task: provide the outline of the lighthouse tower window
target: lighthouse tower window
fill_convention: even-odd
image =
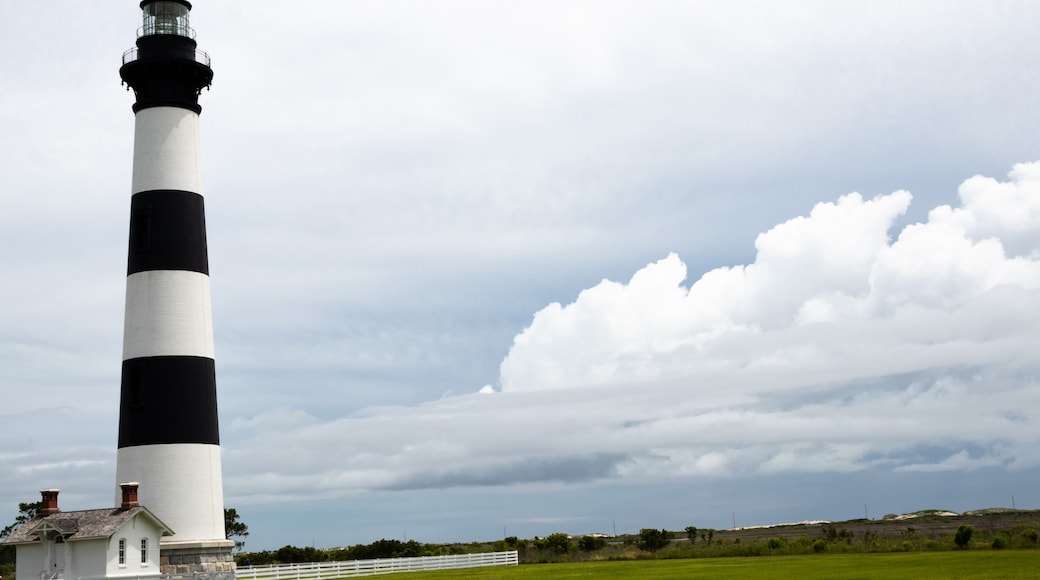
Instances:
[[[174,1],[155,1],[143,7],[143,22],[142,35],[175,35],[193,37],[193,32],[189,25],[189,8],[182,3]]]

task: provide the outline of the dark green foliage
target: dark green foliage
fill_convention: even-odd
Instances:
[[[1038,536],[1040,536],[1036,524],[1019,524],[1000,530],[999,535],[1004,542],[1006,548],[1036,548],[1038,543]],[[993,547],[998,548],[995,544]]]
[[[245,543],[243,539],[249,535],[248,526],[240,520],[239,514],[235,508],[224,508],[225,526],[226,539],[241,538],[241,540],[235,539],[235,550],[241,550]]]
[[[1007,540],[1000,536],[993,539],[992,546],[991,544],[992,549],[1005,549],[1009,546]]]
[[[36,517],[42,506],[42,501],[18,503],[19,512],[14,522],[0,530],[0,541],[8,536],[18,527]],[[16,558],[16,547],[7,545],[0,545],[0,576],[4,575],[5,571],[9,577],[13,578],[14,574],[14,565]]]
[[[659,530],[648,528],[642,528],[639,534],[639,545],[640,549],[653,552],[661,549],[668,545],[671,539],[671,535],[668,531],[663,529]]]
[[[527,540],[521,540],[514,536],[508,536],[502,540],[498,540],[491,545],[492,551],[498,552],[514,550],[518,551],[521,555],[525,553],[527,548]],[[430,553],[424,553],[424,555],[437,555]]]
[[[779,550],[787,547],[788,543],[786,539],[781,537],[772,537],[767,542],[767,547],[771,550]]]
[[[584,551],[589,552],[597,551],[606,547],[607,542],[605,538],[601,537],[587,536],[583,536],[578,541],[579,548]]]
[[[691,544],[695,542],[697,538],[698,529],[694,526],[687,526],[684,531],[687,533],[687,536]]]
[[[535,547],[543,550],[547,550],[556,554],[565,554],[571,551],[571,542],[569,536],[564,533],[554,533],[540,540],[536,539],[535,543]]]
[[[972,527],[968,525],[962,524],[958,528],[954,535],[954,542],[957,547],[961,549],[967,548],[971,540],[974,531]]]
[[[239,565],[271,565],[285,563],[322,562],[327,560],[326,553],[311,547],[303,548],[297,548],[293,546],[284,546],[273,552],[265,550],[261,552],[246,552],[239,554],[235,561]]]
[[[404,557],[413,557],[427,555],[424,545],[414,540],[402,541],[394,539],[381,539],[368,545],[357,545],[347,548],[332,551],[328,553],[330,559],[334,561],[366,560],[370,559]]]
[[[880,540],[876,531],[868,530],[864,530],[862,541],[864,547],[869,551],[875,551],[883,549],[883,542]]]
[[[847,544],[851,544],[854,537],[854,533],[844,528],[838,529],[831,525],[826,525],[821,528],[821,533],[828,542],[844,541]]]
[[[326,561],[325,552],[312,547],[306,547],[284,546],[276,551],[274,555],[275,560],[280,563],[301,563]]]
[[[42,501],[36,501],[38,502],[18,503],[19,512],[13,523],[0,530],[0,539],[7,538],[17,527],[34,518],[42,507]]]
[[[746,546],[741,547],[734,552],[737,555],[741,557],[752,557],[765,556],[769,554],[769,551],[765,545],[761,543],[753,543]]]
[[[288,545],[274,551],[265,551],[240,554],[236,560],[239,565],[243,565],[247,562],[253,566],[264,566],[277,564],[323,562],[328,561],[346,561],[431,555],[441,555],[447,553],[462,553],[461,549],[454,545],[446,547],[422,544],[413,540],[406,541],[382,539],[367,545],[357,545],[346,548],[327,550],[320,550],[313,547],[299,547]]]

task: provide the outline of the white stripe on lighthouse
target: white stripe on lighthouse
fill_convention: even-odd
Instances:
[[[192,111],[177,107],[152,107],[137,112],[135,116],[135,131],[132,194],[144,191],[167,189],[187,191],[203,194],[201,181],[198,145],[199,129],[199,115]]]
[[[117,450],[117,481],[139,481],[139,503],[147,507],[175,532],[174,536],[162,539],[162,544],[188,540],[225,540],[223,513],[222,477],[219,445],[172,444],[127,447]]]
[[[194,356],[214,359],[213,330],[211,307],[210,281],[208,275],[187,271],[158,270],[138,272],[127,277],[124,328],[123,360],[152,356]]]

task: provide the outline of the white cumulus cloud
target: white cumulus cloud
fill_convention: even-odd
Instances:
[[[926,221],[896,228],[912,201],[905,190],[867,200],[854,192],[774,227],[757,238],[754,263],[711,270],[692,282],[681,258],[673,253],[639,270],[626,282],[603,280],[566,305],[552,304],[537,312],[501,364],[500,390],[448,397],[421,405],[376,408],[334,421],[282,421],[285,432],[261,429],[271,418],[237,421],[233,427],[247,449],[263,449],[263,465],[248,452],[229,451],[232,494],[257,501],[294,495],[298,489],[332,496],[373,489],[407,489],[620,479],[635,480],[789,473],[847,473],[869,469],[920,472],[990,468],[1020,470],[1040,467],[1036,411],[1040,406],[1034,350],[1040,319],[1034,306],[1040,297],[1040,245],[1024,222],[1040,197],[1038,164],[1017,165],[1006,182],[973,177],[960,188],[960,205],[933,209]]]
[[[994,353],[987,343],[1008,333],[1027,332],[1029,321],[1020,310],[1040,285],[1040,265],[1036,221],[1040,176],[1037,164],[1017,165],[1006,183],[975,176],[960,187],[961,207],[936,207],[926,222],[907,225],[893,241],[891,232],[912,201],[905,190],[867,200],[855,193],[815,206],[808,216],[794,218],[758,236],[754,263],[711,270],[687,286],[687,269],[675,253],[638,271],[627,284],[605,280],[565,306],[555,303],[538,312],[530,326],[518,335],[500,370],[504,392],[596,386],[626,381],[700,375],[707,371],[741,374],[753,369],[802,370],[808,379],[810,371],[846,368],[849,378],[915,370],[905,359],[908,352],[925,355],[921,368],[943,363],[957,365],[987,362]],[[865,353],[876,360],[863,367]],[[952,349],[975,343],[976,349]],[[1014,251],[1005,249],[1005,235]]]

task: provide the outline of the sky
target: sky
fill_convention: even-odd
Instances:
[[[507,2],[394,0],[197,2],[191,20],[216,72],[211,91],[202,93],[201,148],[210,252],[225,499],[249,527],[246,550],[342,546],[393,538],[445,542],[662,528],[746,526],[816,519],[839,520],[929,509],[1040,508],[1040,362],[1035,355],[1040,317],[1040,76],[1035,74],[1040,6],[1030,1],[706,2],[588,0]],[[93,509],[113,502],[133,130],[132,95],[119,85],[120,56],[136,39],[138,1],[87,0],[73,3],[12,2],[0,23],[4,91],[0,91],[0,266],[0,521],[14,521],[18,502],[38,499],[38,489],[58,487],[62,509]]]

